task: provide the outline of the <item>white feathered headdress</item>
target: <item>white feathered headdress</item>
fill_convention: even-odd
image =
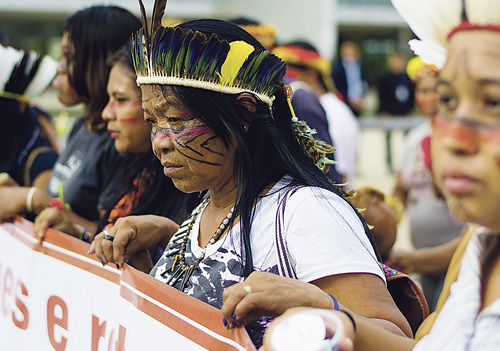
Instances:
[[[57,62],[48,56],[43,57],[34,51],[27,51],[16,49],[10,46],[0,45],[0,80],[0,97],[5,97],[10,98],[27,100],[36,96],[43,92],[49,85],[55,77],[56,73]]]
[[[391,0],[394,6],[413,31],[420,40],[411,40],[409,43],[411,49],[427,63],[436,65],[438,68],[442,68],[445,62],[447,49],[447,41],[450,35],[455,32],[462,29],[490,29],[495,28],[496,31],[500,25],[500,0]]]

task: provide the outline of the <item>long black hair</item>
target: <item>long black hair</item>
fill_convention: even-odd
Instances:
[[[77,12],[67,18],[65,30],[68,34],[68,39],[71,46],[67,64],[72,64],[72,69],[68,68],[68,75],[70,83],[75,89],[79,96],[86,100],[85,113],[84,118],[91,126],[94,131],[103,129],[105,124],[100,116],[108,100],[106,89],[110,67],[106,64],[110,54],[115,52],[128,43],[132,33],[138,31],[141,25],[139,19],[125,9],[115,6],[93,6]]]
[[[195,88],[176,86],[169,86],[174,95],[189,109],[209,126],[228,146],[230,142],[235,142],[237,146],[235,168],[235,173],[238,177],[237,196],[235,207],[235,214],[240,216],[242,250],[241,254],[244,266],[244,274],[249,275],[253,269],[253,264],[250,241],[250,232],[255,205],[265,188],[288,174],[294,179],[289,186],[313,186],[328,190],[345,199],[345,193],[328,179],[326,175],[318,168],[297,142],[292,129],[291,120],[292,116],[287,101],[282,82],[274,82],[275,89],[272,110],[263,102],[256,98],[255,111],[250,111],[237,95],[224,94]],[[229,22],[209,19],[190,21],[179,25],[182,29],[203,32],[208,37],[215,32],[220,39],[229,41],[242,40],[258,48],[266,50],[257,40],[241,28]],[[366,233],[379,259],[378,251],[367,225],[356,209],[346,201],[354,210],[363,224]],[[199,202],[204,193],[190,195],[192,203]],[[245,133],[243,115],[251,120],[249,129]]]
[[[185,201],[186,195],[175,187],[171,179],[167,177],[163,174],[163,167],[157,158],[153,153],[151,148],[147,151],[139,154],[132,154],[126,155],[130,161],[124,176],[121,181],[120,189],[123,190],[117,194],[114,202],[115,206],[125,194],[140,194],[137,201],[132,207],[130,215],[137,215],[152,214],[167,217],[175,221],[182,220],[186,214],[185,207]],[[129,68],[132,74],[135,76],[130,46],[123,48],[108,59],[107,63],[110,68],[114,65],[119,63]],[[101,229],[108,223],[108,219],[113,208],[110,208],[102,219],[99,226]],[[138,92],[140,93],[139,87],[137,87]]]

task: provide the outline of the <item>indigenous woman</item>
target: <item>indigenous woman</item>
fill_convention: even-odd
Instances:
[[[58,90],[58,98],[63,104],[70,106],[82,103],[84,107],[84,114],[75,122],[64,151],[55,165],[47,189],[40,188],[14,187],[0,189],[0,218],[9,217],[21,212],[31,212],[38,214],[49,205],[66,209],[75,222],[86,228],[95,230],[95,223],[99,221],[101,210],[109,208],[113,199],[117,181],[125,166],[125,160],[119,156],[113,146],[113,140],[110,136],[101,117],[102,110],[108,101],[106,90],[109,68],[106,62],[110,54],[116,51],[127,43],[132,32],[138,29],[140,24],[137,18],[124,9],[112,6],[97,6],[81,10],[68,18],[61,44],[63,56],[58,66],[58,73],[52,85]]]
[[[413,244],[416,249],[428,247],[434,247],[448,242],[459,236],[463,228],[462,224],[451,215],[445,201],[436,194],[434,183],[430,167],[430,150],[431,120],[438,113],[439,100],[436,90],[438,79],[438,71],[435,66],[426,64],[417,56],[409,61],[407,72],[410,77],[415,83],[415,100],[421,114],[426,120],[411,130],[405,140],[400,166],[393,195],[405,205],[410,224],[410,231]],[[424,294],[431,310],[435,308],[444,281],[444,272],[440,274],[420,274]],[[395,253],[392,258],[391,264],[401,267],[406,271],[409,258],[406,252]]]
[[[152,125],[145,123],[142,109],[141,91],[136,83],[136,77],[132,61],[130,47],[126,47],[111,57],[110,62],[111,69],[107,87],[109,100],[103,111],[103,118],[107,123],[107,128],[114,140],[114,146],[118,152],[135,156],[127,168],[124,179],[119,184],[119,188],[115,197],[115,204],[101,220],[100,229],[106,225],[108,229],[120,218],[128,215],[147,214],[161,215],[175,219],[181,207],[184,194],[175,188],[171,180],[163,175],[163,167],[152,152],[150,136]],[[65,211],[55,207],[47,209],[35,219],[35,233],[43,236],[47,227],[52,227],[76,237],[80,237],[82,228],[74,225]]]
[[[225,326],[246,325],[256,345],[260,345],[267,317],[280,313],[269,307],[245,312],[237,307],[245,298],[260,294],[251,284],[238,284],[231,294],[223,293],[224,289],[243,281],[255,271],[263,271],[290,276],[315,284],[314,289],[322,289],[335,297],[333,301],[328,295],[318,303],[327,306],[342,303],[395,333],[411,335],[408,324],[394,303],[385,286],[385,277],[377,261],[377,254],[365,223],[357,212],[317,166],[324,167],[327,162],[323,155],[332,151],[328,146],[313,139],[307,126],[292,114],[282,81],[286,67],[280,59],[270,54],[248,33],[231,23],[215,20],[200,20],[188,22],[173,28],[160,27],[165,2],[156,1],[151,31],[144,22],[142,31],[134,38],[134,56],[138,83],[141,87],[145,118],[152,124],[153,149],[163,166],[165,175],[172,179],[177,189],[190,194],[196,208],[179,228],[167,219],[135,216],[114,225],[108,233],[98,234],[91,248],[102,261],[121,264],[134,252],[139,252],[154,244],[167,243],[165,252],[151,272],[152,276],[186,293],[223,310]]]
[[[0,108],[2,115],[0,122],[0,173],[0,186],[35,186],[45,188],[49,179],[52,168],[58,157],[56,144],[51,139],[51,132],[53,128],[48,115],[30,103],[30,99],[39,95],[49,86],[56,74],[57,63],[49,57],[44,57],[33,51],[17,49],[11,46],[0,45],[0,58],[3,68],[0,72]]]
[[[500,185],[498,181],[500,174],[500,1],[496,0],[451,0],[447,1],[421,0],[392,0],[395,6],[421,40],[413,43],[413,48],[424,59],[434,59],[433,63],[444,66],[440,72],[437,90],[441,103],[439,112],[433,121],[433,133],[431,141],[432,162],[436,184],[446,199],[454,216],[463,221],[480,225],[470,240],[456,281],[452,286],[448,297],[428,334],[417,342],[389,334],[350,313],[351,321],[344,312],[337,315],[343,319],[348,338],[353,340],[357,350],[498,350],[500,343],[500,283]],[[447,52],[446,60],[439,54]]]

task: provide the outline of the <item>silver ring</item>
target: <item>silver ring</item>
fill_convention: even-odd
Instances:
[[[108,234],[105,234],[103,238],[105,240],[113,241],[114,239],[114,237]]]
[[[253,291],[250,286],[246,285],[243,285],[244,290],[248,293],[246,294],[250,294],[254,292]]]

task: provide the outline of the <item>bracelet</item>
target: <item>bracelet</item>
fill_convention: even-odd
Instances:
[[[333,295],[329,294],[328,294],[331,298],[333,300],[334,306],[334,310],[337,311],[339,310],[339,304],[335,297]]]
[[[62,201],[58,198],[54,198],[50,200],[48,207],[52,208],[56,208],[60,210],[64,209],[64,205],[63,201]]]
[[[26,210],[28,213],[32,213],[33,212],[32,205],[33,196],[37,189],[36,187],[31,187],[28,193],[26,200]]]
[[[79,235],[79,239],[87,243],[89,243],[90,239],[89,235],[86,233],[88,233],[87,229],[82,226],[78,224],[73,224],[74,228],[78,231]]]
[[[339,312],[342,312],[351,320],[353,327],[354,332],[356,332],[356,323],[352,315],[348,312],[344,310],[339,310]]]

